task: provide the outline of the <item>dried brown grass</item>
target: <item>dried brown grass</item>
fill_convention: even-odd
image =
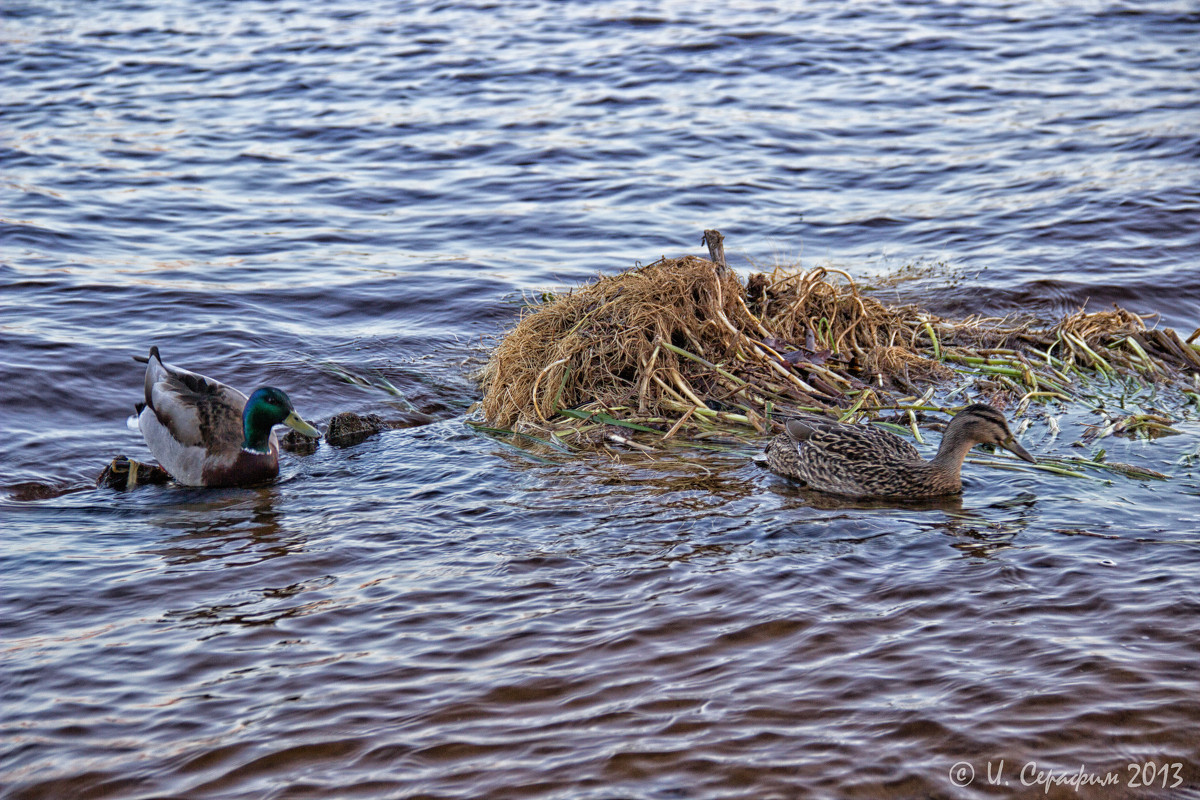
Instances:
[[[780,268],[751,276],[744,287],[735,273],[704,258],[686,255],[605,277],[529,309],[493,352],[482,374],[484,416],[490,425],[548,427],[579,424],[581,408],[663,429],[667,439],[696,425],[735,422],[765,432],[772,427],[772,417],[798,410],[881,408],[897,402],[891,392],[918,393],[918,383],[944,382],[965,372],[989,380],[986,391],[1017,396],[1066,395],[1070,370],[1086,369],[1108,374],[1120,368],[1152,378],[1200,368],[1200,355],[1172,331],[1147,329],[1146,318],[1123,309],[1075,313],[1050,325],[1027,318],[941,319],[913,305],[891,306],[861,292],[849,274],[828,267],[804,272]]]
[[[520,321],[496,349],[484,370],[484,414],[491,424],[509,425],[517,421],[544,422],[559,410],[594,401],[607,407],[635,403],[642,413],[657,409],[663,396],[680,390],[678,378],[695,378],[699,375],[692,362],[659,345],[664,341],[711,360],[725,361],[739,354],[744,331],[754,329],[754,321],[741,299],[743,290],[735,274],[700,258],[688,256],[677,260],[665,260],[613,276],[603,277],[539,307],[527,309]]]

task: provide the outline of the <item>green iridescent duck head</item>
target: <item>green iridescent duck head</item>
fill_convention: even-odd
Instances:
[[[262,453],[269,452],[269,437],[274,426],[281,423],[309,437],[319,438],[320,432],[300,417],[296,412],[290,399],[283,390],[272,387],[263,387],[254,391],[248,399],[243,412],[243,428],[244,434],[243,449]]]

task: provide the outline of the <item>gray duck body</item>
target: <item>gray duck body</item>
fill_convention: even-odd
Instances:
[[[961,465],[970,449],[981,442],[1006,448],[1026,461],[1035,461],[1015,440],[1002,414],[988,404],[974,404],[960,411],[947,426],[938,454],[927,462],[912,444],[887,431],[871,426],[845,424],[819,418],[788,420],[786,434],[775,437],[768,445],[766,453],[769,468],[816,491],[849,496],[901,499],[918,499],[953,494],[961,491]]]

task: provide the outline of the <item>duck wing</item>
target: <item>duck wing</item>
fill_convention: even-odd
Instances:
[[[822,447],[854,461],[857,454],[869,453],[872,460],[882,459],[901,462],[914,460],[923,461],[923,457],[913,444],[890,432],[876,426],[847,424],[818,418],[800,418],[787,420],[786,429],[789,437],[799,444],[806,441],[813,441]]]
[[[886,495],[898,475],[924,462],[916,448],[897,436],[874,426],[851,425],[815,418],[789,420],[786,426],[787,438],[791,446],[785,462],[776,451],[776,461],[782,465],[786,463],[789,475],[820,491],[856,496]]]
[[[175,441],[184,446],[202,448],[209,453],[238,448],[244,437],[241,415],[248,399],[243,393],[223,383],[184,369],[164,364],[159,355],[158,348],[154,347],[147,362],[145,381],[145,394],[146,406]]]

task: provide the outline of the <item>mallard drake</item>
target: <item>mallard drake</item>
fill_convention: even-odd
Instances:
[[[146,361],[145,404],[139,409],[138,426],[152,454],[177,482],[187,485],[216,487],[258,484],[272,480],[278,475],[278,442],[272,427],[281,423],[311,437],[320,437],[319,431],[300,418],[284,390],[271,387],[258,388],[248,397],[236,389],[210,378],[163,363],[157,347],[152,347]]]
[[[769,468],[782,475],[800,481],[813,490],[849,496],[901,499],[917,499],[952,494],[961,491],[961,466],[968,452],[977,444],[992,444],[1006,449],[1028,462],[1036,463],[1034,458],[1016,441],[1002,413],[988,404],[972,404],[960,411],[947,425],[938,452],[932,461],[925,461],[914,446],[897,436],[878,427],[846,424],[817,418],[791,419],[786,422],[786,434],[775,437],[768,445],[766,455]]]

